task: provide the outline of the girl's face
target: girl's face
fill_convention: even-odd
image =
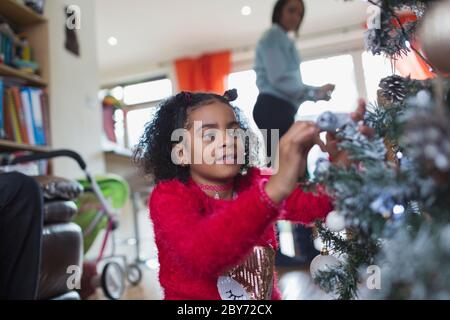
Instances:
[[[302,14],[304,9],[301,1],[295,0],[289,0],[282,10],[281,17],[281,24],[283,28],[287,31],[296,31],[298,26],[302,23]]]
[[[244,146],[240,134],[241,130],[234,111],[227,105],[214,99],[212,103],[193,109],[188,113],[188,122],[189,138],[187,143],[191,149],[183,155],[189,158],[191,177],[195,180],[203,183],[224,182],[234,178],[239,173],[244,161]]]

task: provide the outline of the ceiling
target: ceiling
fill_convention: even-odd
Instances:
[[[179,57],[197,55],[201,53],[230,48],[238,48],[254,45],[263,31],[269,27],[272,10],[275,0],[229,0],[225,1],[215,0],[97,0],[97,27],[98,55],[101,73],[138,66],[144,64],[167,62]],[[307,11],[305,20],[301,31],[302,35],[326,31],[357,24],[365,21],[367,4],[361,0],[346,1],[342,0],[305,0]],[[248,16],[241,15],[241,8],[245,5],[252,7],[252,14]],[[110,46],[107,39],[112,36],[118,39],[117,46]]]

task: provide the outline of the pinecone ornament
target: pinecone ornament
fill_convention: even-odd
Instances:
[[[381,80],[379,86],[381,89],[381,96],[386,100],[392,103],[402,103],[405,99],[408,93],[407,85],[410,80],[409,78],[404,78],[398,75],[394,75],[385,78]]]

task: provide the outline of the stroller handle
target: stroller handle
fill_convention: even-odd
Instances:
[[[80,167],[84,172],[88,181],[91,185],[92,189],[104,208],[110,219],[114,219],[114,211],[108,202],[105,198],[101,190],[96,181],[87,170],[87,166],[81,155],[74,151],[70,150],[61,149],[47,152],[39,152],[33,153],[29,155],[12,158],[7,162],[11,165],[27,162],[31,162],[36,161],[50,159],[58,157],[67,157],[71,158],[77,162]]]
[[[67,157],[71,158],[76,161],[82,170],[85,171],[87,167],[86,163],[80,155],[76,152],[71,150],[67,150],[61,149],[62,150],[57,150],[46,152],[37,152],[29,155],[16,157],[17,158],[12,158],[9,162],[10,165],[20,164],[20,163],[37,161],[42,160],[50,159],[58,157]]]

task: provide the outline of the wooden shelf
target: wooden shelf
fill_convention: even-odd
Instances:
[[[131,159],[133,157],[133,153],[131,150],[127,149],[123,149],[121,150],[105,150],[102,152],[106,155],[117,156],[119,157]]]
[[[4,64],[0,64],[0,76],[4,76],[13,77],[19,78],[23,80],[28,84],[37,86],[44,87],[48,85],[49,84],[40,77],[40,76],[27,73],[14,68]]]
[[[42,152],[46,152],[51,150],[51,148],[50,147],[42,146],[37,146],[25,144],[18,143],[13,141],[5,140],[0,139],[0,150],[3,151],[27,151]]]
[[[39,14],[30,8],[25,5],[13,0],[0,0],[0,15],[7,18],[11,22],[16,25],[22,27],[29,26],[35,24],[46,22],[47,20],[43,15]]]

